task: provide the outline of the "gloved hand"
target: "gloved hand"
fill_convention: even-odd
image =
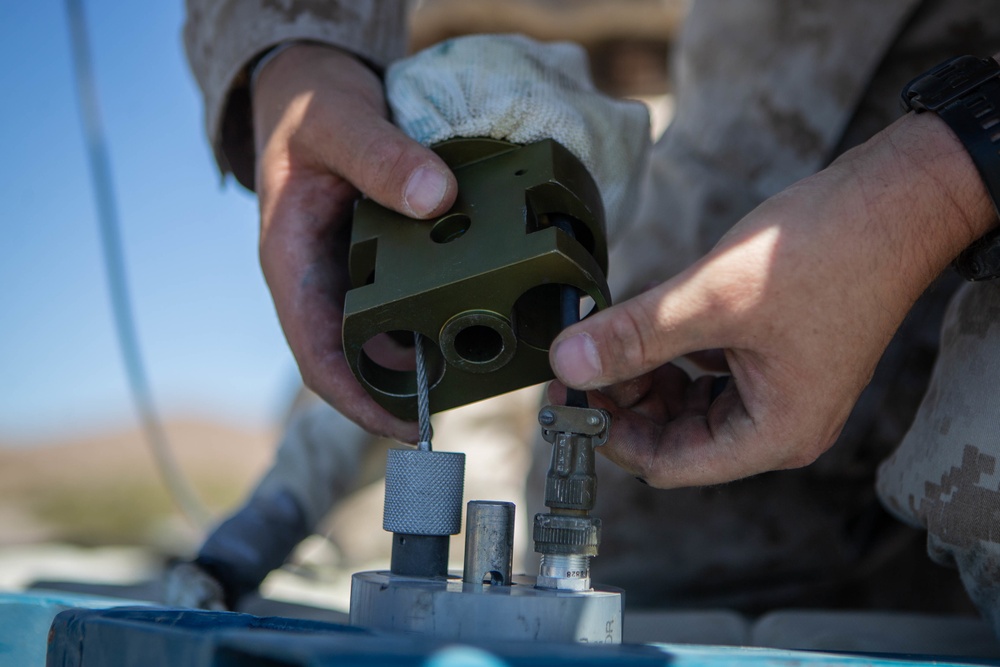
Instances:
[[[259,489],[248,502],[213,531],[202,546],[196,560],[179,564],[168,570],[164,594],[166,603],[173,605],[214,610],[235,609],[242,598],[257,588],[270,571],[281,566],[295,546],[311,533],[311,528],[293,495],[285,490],[270,494]]]
[[[165,604],[174,607],[211,610],[212,611],[228,611],[232,609],[227,603],[227,595],[221,583],[211,574],[194,562],[183,561],[170,567],[165,575],[163,596]]]

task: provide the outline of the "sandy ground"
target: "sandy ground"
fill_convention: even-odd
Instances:
[[[21,590],[42,582],[61,582],[70,586],[107,586],[105,593],[149,599],[158,597],[157,583],[168,560],[192,555],[205,534],[182,517],[166,490],[145,440],[135,429],[113,429],[100,433],[25,446],[21,443],[0,442],[0,590]],[[213,516],[220,517],[237,506],[270,463],[277,438],[276,432],[248,430],[199,419],[177,419],[166,424],[172,450],[180,467]],[[343,558],[327,539],[316,537],[306,541],[295,554],[294,565],[269,577],[261,591],[273,599],[346,610],[349,598],[350,575],[341,566]],[[356,501],[361,507],[372,506],[372,500],[364,495]]]
[[[107,544],[130,544],[161,548],[167,553],[182,554],[200,539],[200,533],[183,520],[172,502],[142,434],[132,429],[112,429],[107,432],[37,444],[27,448],[19,443],[0,443],[0,554],[9,547],[47,540],[62,540],[86,545]],[[246,430],[205,420],[177,419],[166,425],[172,452],[185,476],[214,516],[236,505],[270,462],[276,437],[274,432]]]

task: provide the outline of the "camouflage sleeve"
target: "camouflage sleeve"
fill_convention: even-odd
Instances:
[[[996,389],[1000,365],[1000,281],[986,281],[965,284],[950,304],[942,328],[941,348],[928,389],[911,427],[897,451],[880,465],[877,490],[884,506],[900,520],[928,531],[927,546],[930,557],[941,564],[957,568],[972,600],[1000,635],[1000,465],[1000,397]]]
[[[377,69],[382,69],[406,51],[406,21],[409,2],[402,0],[187,0],[187,13],[183,37],[188,60],[203,96],[206,132],[222,175],[232,173],[241,184],[253,189],[254,157],[249,87],[251,65],[272,47],[284,42],[298,40],[329,44],[351,51]]]

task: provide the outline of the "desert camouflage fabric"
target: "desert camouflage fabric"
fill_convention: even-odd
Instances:
[[[996,395],[991,381],[1000,365],[1000,287],[982,284],[963,288],[946,321],[942,355],[936,359],[945,309],[960,281],[945,274],[917,304],[893,340],[835,447],[806,469],[769,473],[718,487],[654,491],[602,461],[597,513],[605,521],[601,554],[593,563],[596,581],[626,587],[630,606],[731,607],[752,613],[782,606],[838,607],[955,611],[972,609],[961,583],[988,617],[1000,606],[1000,532],[994,526],[1000,505]],[[701,0],[694,2],[672,58],[677,115],[653,150],[639,214],[614,243],[610,279],[618,300],[674,274],[709,249],[726,230],[762,200],[823,166],[899,117],[897,93],[909,79],[949,56],[1000,52],[1000,14],[988,0],[835,0],[789,1]],[[254,58],[285,40],[304,39],[346,47],[379,68],[405,53],[405,2],[289,0],[190,0],[185,39],[191,64],[205,97],[206,127],[221,169],[251,186],[253,166],[247,73]],[[491,437],[509,443],[524,436],[523,406],[482,421],[464,419],[463,448],[489,448]],[[536,442],[524,517],[537,511],[549,446]],[[325,449],[297,442],[303,438],[338,443],[338,435],[310,429],[287,435],[281,447],[320,457]],[[310,485],[296,476],[320,474],[331,466],[297,465],[270,475],[269,482],[304,488]],[[927,559],[928,546],[934,560],[957,567],[962,576]],[[884,462],[876,495],[876,469]],[[504,458],[516,470],[518,456]],[[921,404],[933,369],[932,387]]]
[[[927,391],[914,422],[899,448],[879,467],[878,492],[887,508],[901,520],[928,531],[927,547],[930,558],[943,565],[958,569],[971,597],[996,628],[1000,628],[1000,470],[996,464],[1000,451],[1000,394],[997,390],[997,379],[1000,368],[1000,284],[991,282],[966,285],[959,291],[947,312],[943,329],[941,351]]]

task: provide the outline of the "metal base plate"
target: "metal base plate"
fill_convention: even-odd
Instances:
[[[350,623],[356,626],[419,633],[441,638],[464,640],[533,640],[621,644],[623,593],[620,589],[604,587],[582,592],[536,589],[534,577],[515,575],[512,586],[495,586],[463,583],[461,578],[435,579],[398,576],[386,571],[356,572],[352,578]]]

